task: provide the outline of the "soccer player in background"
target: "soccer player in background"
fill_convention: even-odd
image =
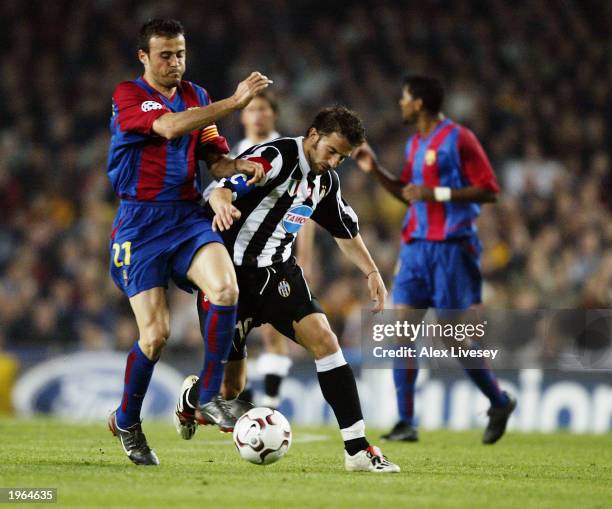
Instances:
[[[158,457],[149,446],[141,428],[140,411],[154,367],[169,336],[169,313],[166,294],[169,278],[184,290],[203,289],[209,297],[211,312],[206,334],[215,340],[216,350],[214,369],[204,366],[207,384],[199,392],[197,411],[202,417],[223,427],[232,417],[222,400],[217,397],[223,374],[222,361],[228,356],[235,325],[238,291],[233,265],[220,235],[212,230],[211,224],[199,204],[200,196],[198,159],[203,159],[212,173],[221,176],[239,172],[251,175],[251,184],[263,177],[263,168],[257,162],[235,161],[226,156],[229,151],[225,138],[220,136],[214,122],[247,104],[255,94],[272,82],[259,73],[253,73],[239,84],[231,98],[212,103],[205,89],[182,79],[186,66],[186,49],[183,26],[177,21],[155,19],[144,24],[139,32],[138,57],[144,68],[144,75],[137,79],[120,83],[114,91],[110,126],[112,135],[108,160],[108,176],[121,202],[113,226],[110,243],[110,272],[115,283],[128,297],[137,322],[139,337],[127,357],[123,397],[119,407],[109,416],[109,428],[119,439],[131,462],[144,465],[159,465]]]
[[[405,165],[400,178],[394,177],[379,164],[373,150],[365,143],[352,155],[362,170],[374,176],[390,194],[409,205],[402,231],[402,244],[399,256],[399,268],[393,284],[393,303],[397,310],[425,310],[431,306],[440,312],[444,310],[465,310],[481,302],[480,246],[475,222],[480,212],[480,203],[495,202],[499,187],[487,156],[473,133],[468,129],[446,118],[441,111],[444,94],[440,81],[428,77],[410,76],[405,78],[399,103],[404,124],[416,125],[417,132],[408,139],[405,151]],[[466,373],[490,401],[489,420],[483,439],[484,444],[493,444],[504,434],[508,420],[516,405],[516,400],[506,392],[500,390],[496,379],[483,358],[460,358]],[[393,370],[400,420],[384,438],[399,441],[417,441],[418,436],[414,420],[414,393],[418,367],[416,359],[410,359]]]
[[[293,339],[313,355],[322,394],[333,410],[339,425],[345,448],[345,468],[350,471],[364,471],[386,473],[400,472],[399,467],[386,459],[378,448],[370,445],[365,436],[365,427],[355,379],[326,317],[317,300],[311,293],[302,271],[291,254],[292,245],[300,228],[310,218],[327,230],[335,239],[341,250],[362,272],[377,312],[383,309],[387,293],[378,269],[359,234],[357,215],[341,197],[339,177],[335,170],[364,139],[364,130],[360,120],[354,113],[340,106],[321,110],[316,116],[305,137],[281,138],[251,148],[241,155],[241,159],[262,163],[266,172],[265,178],[254,186],[244,186],[246,177],[237,176],[222,179],[210,196],[209,204],[214,215],[213,226],[221,231],[236,268],[240,293],[237,328],[224,376],[222,392],[224,398],[233,399],[241,393],[244,387],[246,365],[246,342],[249,331],[263,323],[269,323],[282,334]],[[200,323],[208,321],[210,301],[201,291],[198,297]],[[178,397],[195,403],[197,384],[192,389],[182,392]],[[185,427],[198,418],[193,411],[188,415],[189,404],[183,415]]]

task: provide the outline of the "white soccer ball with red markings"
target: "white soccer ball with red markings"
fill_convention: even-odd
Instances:
[[[233,440],[242,458],[254,464],[265,465],[276,462],[286,454],[290,447],[292,439],[292,434],[290,425],[286,418],[278,411],[262,407],[258,407],[250,410],[239,418],[235,425],[233,433]]]

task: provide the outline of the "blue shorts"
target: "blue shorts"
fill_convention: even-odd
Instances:
[[[481,247],[477,237],[446,241],[438,241],[416,240],[403,244],[400,251],[398,272],[395,277],[393,287],[393,304],[406,305],[421,309],[432,307],[439,309],[466,309],[473,305],[481,302],[481,292],[482,280],[479,263]]]
[[[211,220],[205,216],[202,207],[193,202],[136,202],[122,201],[114,221],[110,244],[110,273],[116,285],[129,297],[155,287],[167,288],[169,279],[173,279],[177,286],[191,293],[194,287],[187,279],[187,272],[196,253],[203,245],[213,242],[223,243],[221,236],[212,230]]]

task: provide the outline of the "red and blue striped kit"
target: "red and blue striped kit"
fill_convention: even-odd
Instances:
[[[158,202],[169,201],[197,201],[201,195],[201,182],[198,161],[207,149],[223,154],[230,152],[226,140],[219,134],[216,126],[212,124],[203,129],[171,140],[155,135],[151,127],[156,119],[169,112],[181,112],[194,107],[206,106],[211,102],[207,92],[201,87],[188,81],[181,81],[172,98],[166,98],[141,78],[120,83],[113,94],[112,111],[110,126],[112,135],[109,153],[107,171],[115,192],[121,199]]]
[[[486,154],[474,134],[466,128],[447,119],[440,122],[429,136],[424,138],[418,133],[410,137],[407,143],[405,152],[406,162],[400,180],[405,184],[413,183],[420,186],[458,188],[474,186],[498,192],[499,188],[496,178]],[[431,202],[419,201],[408,208],[402,231],[402,237],[405,243],[415,239],[439,241],[476,235],[475,221],[480,213],[480,207],[477,203],[459,202]]]

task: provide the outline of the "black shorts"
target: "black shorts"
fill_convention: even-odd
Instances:
[[[283,335],[295,340],[293,321],[297,322],[311,313],[324,313],[316,297],[311,294],[301,268],[295,263],[295,258],[291,257],[288,261],[263,268],[235,267],[239,290],[239,301],[236,328],[228,361],[241,360],[247,356],[246,340],[250,330],[268,322]],[[198,310],[201,330],[205,324],[208,311],[206,301],[198,296]]]

